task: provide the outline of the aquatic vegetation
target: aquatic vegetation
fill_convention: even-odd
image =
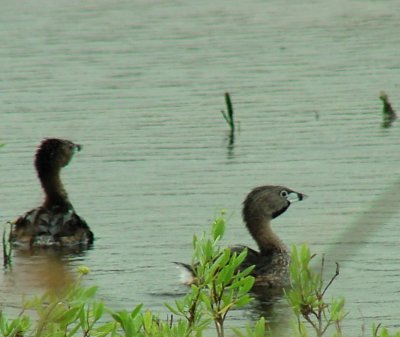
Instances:
[[[323,280],[324,262],[324,258],[321,259],[321,266],[319,271],[314,271],[310,266],[310,262],[316,256],[311,254],[310,249],[305,245],[298,248],[294,245],[292,249],[290,270],[291,278],[291,288],[286,291],[286,297],[296,317],[297,322],[293,325],[298,336],[307,336],[307,328],[302,319],[315,331],[315,336],[320,337],[324,335],[330,327],[334,327],[335,331],[335,336],[342,336],[341,324],[346,315],[344,308],[345,301],[343,297],[333,298],[329,303],[326,299],[326,293],[332,283],[339,274],[339,264],[336,265],[336,271],[326,285]]]
[[[228,146],[229,154],[232,155],[233,147],[234,149],[235,135],[235,127],[233,107],[230,95],[227,91],[224,96],[225,96],[225,100],[227,108],[227,112],[223,111],[225,110],[220,110],[224,118],[230,127],[229,137]]]
[[[234,114],[233,107],[230,97],[230,95],[227,91],[225,94],[225,100],[227,107],[227,112],[226,112],[223,110],[221,110],[221,112],[224,118],[230,127],[232,135],[235,129],[235,126],[233,114]]]
[[[397,116],[390,102],[389,101],[388,96],[385,91],[381,91],[380,94],[379,98],[382,100],[383,104],[383,119],[382,126],[386,128],[390,127],[394,121],[397,117]]]
[[[194,274],[196,280],[195,284],[191,284],[191,292],[181,301],[175,301],[176,307],[167,306],[174,314],[185,318],[188,322],[190,326],[194,326],[196,322],[203,326],[209,316],[214,323],[218,337],[224,337],[224,322],[230,310],[246,306],[252,299],[249,293],[256,279],[250,274],[255,266],[250,266],[242,270],[238,270],[239,265],[244,261],[247,255],[247,250],[244,250],[240,253],[232,252],[230,248],[221,249],[218,245],[224,234],[225,228],[225,221],[222,215],[213,222],[210,238],[204,232],[201,237],[194,236],[193,241],[193,245],[194,253],[192,263]]]

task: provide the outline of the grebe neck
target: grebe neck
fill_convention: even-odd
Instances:
[[[251,220],[246,224],[249,231],[252,236],[256,242],[260,250],[260,254],[268,254],[274,251],[282,252],[286,251],[286,247],[276,234],[273,231],[270,224],[270,219],[262,218],[264,219]]]
[[[64,187],[60,177],[60,169],[55,169],[45,172],[42,170],[38,170],[38,175],[45,194],[45,200],[43,206],[46,208],[51,208],[55,206],[59,206],[63,207],[70,208],[71,205],[69,201],[67,193]]]

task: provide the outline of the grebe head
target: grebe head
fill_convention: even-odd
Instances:
[[[274,186],[268,185],[254,188],[247,196],[243,204],[243,218],[246,223],[257,221],[264,219],[272,219],[277,217],[287,210],[292,202],[300,201],[306,198],[306,195],[282,186]]]
[[[80,151],[82,147],[78,144],[76,144],[68,140],[54,138],[44,139],[40,145],[36,153],[35,161],[35,165],[38,171],[51,171],[59,169],[68,165],[73,156],[75,152]]]

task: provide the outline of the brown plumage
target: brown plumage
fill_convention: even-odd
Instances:
[[[69,199],[60,177],[60,170],[70,162],[75,152],[81,150],[81,146],[70,141],[52,138],[53,139],[45,139],[40,145],[36,153],[34,164],[40,181],[45,194],[45,199],[42,205],[29,211],[13,222],[13,229],[10,235],[10,241],[14,244],[33,246],[68,246],[84,244],[91,244],[93,241],[93,234],[85,221],[77,215]]]
[[[305,195],[282,186],[274,186],[268,185],[255,188],[248,194],[243,203],[243,208],[242,215],[247,228],[259,247],[259,251],[240,245],[231,247],[232,251],[239,253],[246,248],[248,251],[247,257],[240,267],[241,270],[255,264],[252,274],[256,279],[256,285],[274,288],[283,287],[289,284],[289,268],[290,257],[286,246],[273,231],[271,227],[270,221],[285,212],[289,207],[292,202],[303,200],[306,196]],[[193,276],[192,267],[181,263]],[[195,279],[189,277],[184,282],[190,284]]]

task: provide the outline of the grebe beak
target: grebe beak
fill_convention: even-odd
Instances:
[[[75,150],[79,152],[80,150],[81,152],[82,146],[80,144],[75,144]]]
[[[301,201],[307,198],[308,196],[304,194],[297,192],[292,192],[288,195],[287,199],[290,203],[291,202]]]

